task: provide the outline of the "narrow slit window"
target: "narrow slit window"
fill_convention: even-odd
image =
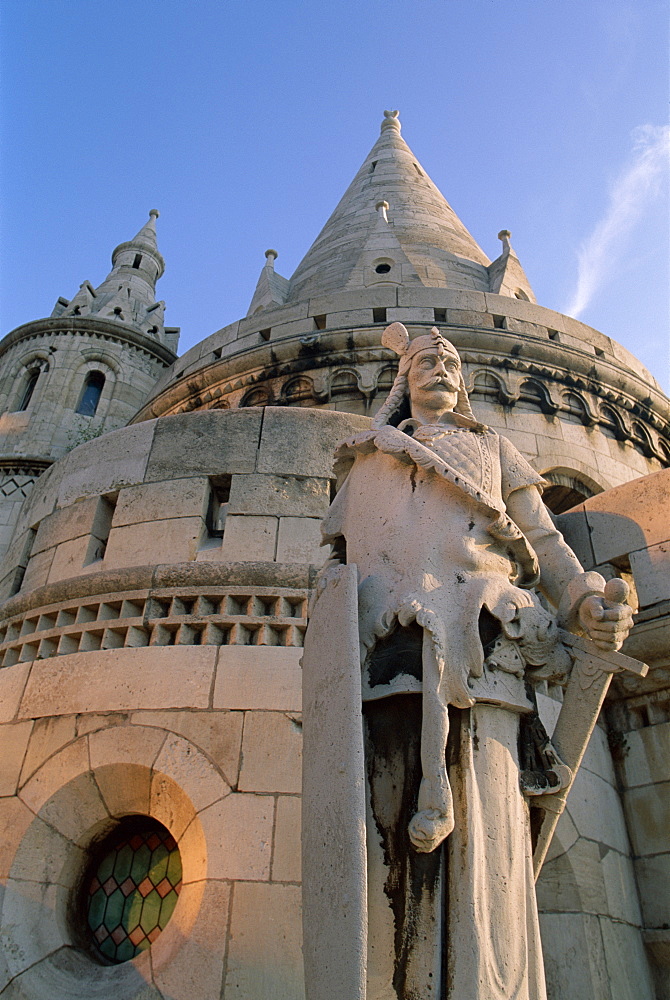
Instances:
[[[39,369],[30,369],[27,374],[27,379],[22,394],[18,410],[21,411],[25,411],[28,407],[31,401],[40,373]]]
[[[447,316],[446,315],[446,308],[434,308],[434,321],[437,323],[446,323]]]
[[[372,173],[375,171],[377,164],[378,161],[372,161],[369,172]]]
[[[387,314],[386,316],[387,310],[383,306],[378,308],[373,308],[373,323],[379,323],[386,322]]]
[[[105,377],[100,371],[91,371],[86,377],[76,411],[79,415],[94,416],[96,412],[105,383]]]
[[[84,562],[85,566],[104,559],[118,499],[118,494],[111,494],[99,497],[91,530],[89,542]]]
[[[223,474],[218,476],[210,477],[210,486],[208,506],[206,517],[206,524],[208,538],[223,538],[224,529],[230,494],[232,476]]]
[[[135,269],[139,269],[142,259],[142,255],[138,253],[138,254],[135,255],[132,267]]]
[[[312,317],[314,318],[315,329],[320,330],[326,329],[327,315],[323,314]]]

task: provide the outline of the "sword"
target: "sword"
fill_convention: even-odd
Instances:
[[[619,652],[602,650],[593,641],[560,629],[560,639],[571,652],[574,662],[551,741],[562,761],[572,772],[572,779],[557,792],[534,799],[533,804],[544,810],[533,856],[534,873],[537,880],[547,854],[555,829],[587,747],[614,673],[625,669],[643,678],[648,672],[648,666],[642,662]],[[612,579],[606,583],[604,594],[606,600],[618,604],[625,602],[628,595],[628,585],[620,579]]]

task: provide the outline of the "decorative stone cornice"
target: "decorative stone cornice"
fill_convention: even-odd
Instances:
[[[12,474],[33,475],[38,476],[53,464],[54,459],[41,456],[25,455],[11,454],[13,455],[0,456],[0,473],[5,474]]]
[[[177,356],[167,347],[159,341],[143,334],[120,322],[90,316],[82,317],[69,316],[62,318],[48,318],[32,321],[16,328],[5,336],[0,343],[0,358],[18,343],[41,337],[46,337],[59,334],[94,335],[120,344],[127,345],[161,362],[164,367],[168,367],[175,362]]]

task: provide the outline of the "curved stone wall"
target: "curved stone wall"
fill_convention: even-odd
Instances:
[[[670,463],[670,426],[667,400],[649,373],[630,354],[606,336],[574,320],[531,303],[499,295],[441,289],[380,288],[354,291],[260,313],[225,328],[182,357],[155,387],[154,396],[135,417],[136,422],[154,416],[205,409],[232,409],[251,405],[305,407],[372,415],[386,396],[396,370],[394,355],[379,345],[384,325],[400,319],[415,336],[436,324],[459,348],[473,405],[480,418],[509,436],[534,465],[559,485],[573,480],[580,499],[638,476],[653,472]]]
[[[174,354],[158,341],[115,322],[89,318],[70,317],[37,321],[17,328],[0,342],[0,559],[4,558],[21,505],[39,475],[54,460],[78,445],[127,424],[166,367],[174,361]],[[104,380],[95,411],[90,414],[77,412],[87,378]]]
[[[368,421],[361,416],[324,410],[270,407],[198,411],[137,423],[77,448],[47,470],[23,508],[12,553],[24,553],[24,567],[12,562],[3,582],[7,597],[0,622],[0,740],[3,756],[3,875],[7,880],[1,927],[12,946],[8,975],[15,998],[110,996],[140,1000],[167,994],[175,1000],[210,1000],[225,988],[244,1000],[296,1000],[302,992],[299,837],[301,650],[310,584],[325,551],[318,548],[318,522],[329,501],[333,447]],[[582,797],[564,815],[540,888],[550,982],[566,948],[575,948],[582,981],[594,925],[603,934],[599,962],[610,966],[620,952],[629,956],[644,991],[646,973],[639,946],[639,917],[623,817],[603,732],[597,732],[580,777]],[[164,824],[180,844],[185,883],[169,925],[147,952],[117,967],[102,967],[85,947],[73,902],[94,847],[125,815],[149,816]],[[548,721],[558,706],[554,698],[539,697]]]
[[[164,418],[110,433],[71,452],[46,472],[22,510],[14,552],[30,550],[21,587],[0,608],[0,757],[0,874],[4,883],[0,922],[8,956],[0,987],[17,1000],[119,996],[120,1000],[211,1000],[226,991],[245,1000],[295,1000],[303,994],[300,910],[301,656],[312,564],[324,558],[316,543],[319,518],[329,501],[332,454],[336,442],[367,423],[359,417],[329,412],[245,409],[227,413],[211,411]],[[148,950],[115,967],[102,965],[88,944],[77,895],[97,844],[129,815],[159,820],[179,843],[184,879],[172,918]],[[11,566],[4,583],[16,583],[17,564]]]

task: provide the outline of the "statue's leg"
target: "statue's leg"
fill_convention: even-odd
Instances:
[[[418,789],[421,777],[421,697],[416,694],[395,696],[363,704],[368,804],[367,821],[368,927],[367,1000],[427,1000],[440,998],[443,960],[443,891],[445,880],[445,855],[442,848],[426,855],[411,848],[407,833],[409,820],[416,811]]]
[[[501,707],[480,703],[460,714],[460,725],[453,719],[453,763],[450,771],[458,823],[447,843],[450,871],[448,894],[448,1000],[546,1000],[533,872],[528,804],[519,787],[518,744],[519,718],[515,713]]]
[[[422,778],[419,790],[417,811],[409,823],[408,831],[411,842],[417,851],[428,853],[434,850],[452,832],[454,825],[454,812],[452,795],[446,768],[446,749],[449,732],[448,706],[444,704],[439,695],[440,683],[440,672],[431,633],[424,629],[422,658],[423,662],[423,718],[421,732],[421,750]]]

